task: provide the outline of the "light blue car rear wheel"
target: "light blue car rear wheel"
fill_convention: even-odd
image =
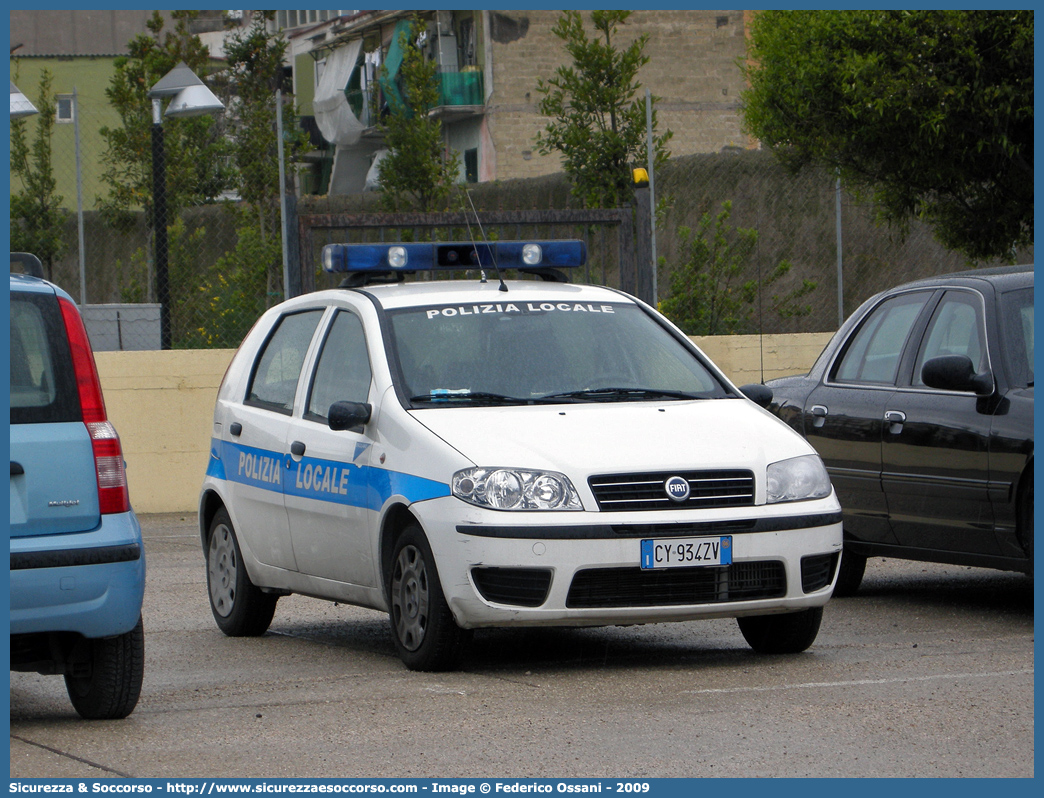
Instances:
[[[131,631],[115,637],[90,639],[84,638],[77,642],[70,656],[71,670],[64,675],[68,694],[77,714],[86,719],[123,719],[132,712],[140,696],[144,669],[144,637],[141,617]]]

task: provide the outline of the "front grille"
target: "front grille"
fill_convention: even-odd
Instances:
[[[479,593],[488,601],[495,603],[531,607],[539,606],[545,602],[551,584],[552,574],[551,569],[527,568],[480,567],[472,569],[471,574]]]
[[[754,505],[754,477],[750,470],[721,470],[715,471],[663,472],[590,476],[589,484],[598,504],[601,511],[626,511],[718,508]],[[685,501],[679,502],[668,497],[665,487],[666,481],[675,476],[682,477],[689,483],[690,495]]]
[[[786,594],[786,574],[784,564],[778,561],[739,562],[728,566],[708,566],[654,570],[635,568],[615,568],[589,569],[576,572],[565,604],[570,608],[643,607],[680,605],[696,605],[780,597]]]
[[[801,570],[802,588],[804,593],[810,593],[825,587],[832,581],[840,553],[836,553],[816,555],[801,558]]]

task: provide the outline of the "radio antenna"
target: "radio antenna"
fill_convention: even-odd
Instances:
[[[508,289],[504,281],[497,260],[495,249],[490,245],[485,233],[479,216],[473,202],[470,194],[470,190],[464,188],[464,193],[467,198],[473,213],[483,241],[486,245],[493,260],[493,265],[500,283],[499,290],[506,293]],[[464,210],[465,219],[468,229],[469,237],[471,238],[476,258],[480,265],[481,276],[482,282],[486,282],[486,276],[485,271],[481,266],[481,259],[479,255],[468,217],[466,206]]]

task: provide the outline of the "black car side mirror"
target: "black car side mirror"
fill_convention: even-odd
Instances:
[[[923,364],[921,378],[924,384],[929,387],[944,390],[972,392],[979,396],[990,396],[994,390],[993,376],[988,372],[976,374],[971,359],[964,355],[950,355],[931,358]]]
[[[331,429],[337,431],[343,430],[356,431],[361,431],[363,425],[370,420],[372,409],[371,404],[346,401],[338,401],[331,405],[328,414],[328,424]]]
[[[767,408],[773,398],[773,393],[770,387],[763,384],[747,384],[740,387],[740,391],[748,398],[761,407]]]

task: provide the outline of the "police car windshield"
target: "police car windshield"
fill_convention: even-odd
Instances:
[[[635,304],[615,303],[503,301],[491,304],[435,305],[389,311],[390,350],[397,357],[402,391],[413,406],[440,407],[581,402],[611,402],[721,398],[730,395],[725,388],[685,346]]]

